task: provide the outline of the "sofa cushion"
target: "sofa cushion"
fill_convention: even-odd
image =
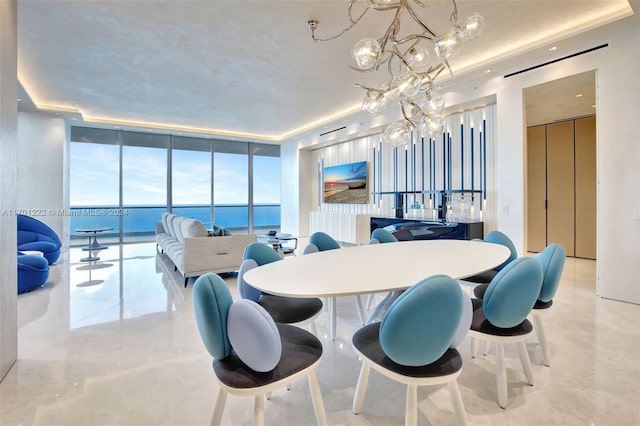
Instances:
[[[232,234],[225,228],[214,224],[212,230],[207,234],[210,236],[229,236]]]
[[[167,217],[167,227],[166,229],[169,234],[175,239],[177,239],[176,233],[175,231],[174,222],[177,217],[177,216],[173,214],[169,214]]]
[[[164,212],[161,217],[161,221],[160,221],[164,230],[164,232],[169,233],[167,220],[169,215],[172,214],[168,212]]]
[[[185,218],[178,216],[176,216],[173,221],[173,223],[175,234],[175,238],[181,243],[183,243],[182,224],[183,220],[185,220]]]
[[[183,238],[190,238],[205,237],[209,234],[201,221],[194,219],[184,219],[181,223],[181,229]]]

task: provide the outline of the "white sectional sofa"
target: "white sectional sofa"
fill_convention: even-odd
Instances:
[[[230,272],[238,270],[243,260],[243,253],[246,246],[251,243],[256,241],[255,235],[240,235],[212,236],[200,221],[175,215],[171,213],[165,212],[156,228],[156,240],[158,249],[163,251],[172,261],[176,269],[185,277],[185,288],[189,277],[202,275],[209,272],[219,273]]]

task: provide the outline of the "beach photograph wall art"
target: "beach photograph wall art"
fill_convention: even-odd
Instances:
[[[323,169],[324,203],[356,204],[364,204],[368,203],[369,197],[367,186],[367,162],[363,161],[336,166],[326,167]]]

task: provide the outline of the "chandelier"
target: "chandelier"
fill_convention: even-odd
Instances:
[[[347,7],[347,13],[350,25],[337,35],[327,38],[316,38],[317,20],[307,20],[307,26],[311,31],[313,41],[329,41],[337,38],[355,26],[369,10],[382,11],[395,11],[392,21],[380,38],[366,37],[357,42],[351,52],[356,65],[349,67],[361,73],[377,72],[381,67],[387,69],[387,80],[379,87],[370,87],[360,84],[355,84],[366,91],[362,106],[363,110],[373,115],[380,114],[390,104],[398,102],[405,120],[390,124],[382,133],[383,140],[395,146],[401,146],[409,142],[412,132],[417,131],[424,137],[435,137],[445,132],[444,100],[434,87],[434,80],[446,69],[453,76],[448,60],[461,50],[465,42],[473,40],[481,34],[484,28],[484,18],[477,13],[471,13],[463,19],[459,19],[456,1],[452,0],[452,11],[449,18],[450,28],[446,33],[438,34],[432,30],[418,13],[416,6],[425,9],[425,3],[432,0],[350,0]],[[403,17],[408,17],[405,23],[414,27],[418,31],[410,34],[400,34]],[[367,4],[365,10],[354,18],[354,5],[358,2]]]

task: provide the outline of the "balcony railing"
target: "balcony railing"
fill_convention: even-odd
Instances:
[[[154,236],[156,223],[160,220],[163,212],[167,211],[167,206],[75,206],[70,208],[70,234],[72,239],[79,238],[86,239],[86,234],[74,232],[76,229],[105,227],[114,229],[100,234],[104,237],[119,237],[120,231],[120,219],[122,219],[122,226],[123,236]],[[247,233],[249,228],[249,205],[215,204],[213,208],[215,225],[221,226],[229,230],[233,233]],[[255,204],[253,208],[253,226],[254,230],[263,229],[280,229],[280,204]],[[212,228],[210,205],[181,205],[173,207],[172,211],[178,215],[199,220],[208,228]]]

